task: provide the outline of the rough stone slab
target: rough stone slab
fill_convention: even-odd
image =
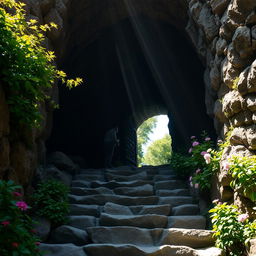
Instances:
[[[145,245],[151,246],[155,243],[154,239],[159,237],[163,231],[163,229],[146,229],[134,227],[129,227],[125,226],[127,227],[102,227],[88,228],[87,231],[93,243],[100,244],[104,243],[119,244],[124,244]]]
[[[71,184],[71,187],[79,187],[90,188],[91,182],[87,181],[75,180],[73,180]]]
[[[197,215],[193,216],[174,216],[168,217],[168,227],[172,228],[176,228],[193,229],[205,229],[206,224],[206,220],[205,217]]]
[[[43,255],[46,256],[83,256],[87,256],[87,255],[82,247],[75,246],[75,245],[70,243],[68,244],[41,244],[39,247],[40,251],[43,252],[47,252]]]
[[[223,250],[220,249],[215,247],[210,247],[212,248],[200,249],[197,250],[198,256],[224,256],[226,255]]]
[[[170,215],[171,211],[171,207],[170,204],[167,204],[163,205],[153,205],[135,206],[131,206],[130,208],[133,213],[139,215],[149,214],[166,215],[166,216]]]
[[[126,176],[118,175],[107,173],[106,176],[107,180],[111,181],[112,180],[123,182],[124,181],[129,181],[140,180],[147,179],[147,173],[145,172],[140,172],[140,173],[132,175]]]
[[[120,187],[134,187],[141,186],[147,184],[153,184],[153,182],[148,180],[134,180],[136,181],[122,182],[111,181],[109,182],[104,182],[96,181],[91,183],[91,187],[93,188],[102,187],[106,187],[112,189]]]
[[[87,232],[83,230],[66,225],[62,225],[64,226],[61,226],[52,231],[50,239],[51,244],[52,243],[60,244],[65,243],[72,243],[76,245],[84,245],[89,243],[89,238]]]
[[[92,216],[69,216],[68,226],[69,224],[70,226],[84,230],[89,227],[93,227],[97,225],[97,218],[96,218]]]
[[[174,175],[177,173],[173,170],[169,169],[165,170],[167,169],[158,169],[158,174],[161,175]]]
[[[100,212],[100,207],[97,205],[89,205],[75,204],[71,204],[70,207],[70,215],[75,216],[84,215],[95,216],[99,216]]]
[[[155,181],[162,181],[171,180],[175,180],[177,179],[177,175],[155,175],[151,177],[153,178],[152,179]]]
[[[117,171],[119,170],[106,169],[106,172],[104,173],[114,175],[128,176],[143,173],[141,172],[145,172],[146,171],[141,169],[135,170],[127,170]]]
[[[111,202],[116,204],[125,205],[148,205],[157,204],[159,199],[159,198],[155,196],[141,197],[132,197],[116,195],[97,195],[83,196],[69,195],[69,199],[71,203],[78,204],[89,204],[87,205],[94,204],[103,205],[108,202]]]
[[[200,248],[204,248],[208,247],[213,246],[215,242],[212,236],[213,232],[208,230],[188,229],[175,228],[171,228],[169,229],[165,229],[162,234],[161,240],[159,241],[159,245],[167,244],[176,245],[181,245],[190,247],[195,249]]]
[[[157,228],[153,229],[149,229],[133,227],[96,227],[94,228],[88,228],[87,230],[93,242],[99,244],[103,243],[122,244],[129,244],[150,246],[155,245],[155,246],[168,245],[177,245],[188,246],[195,249],[198,248],[204,248],[209,247],[214,245],[214,240],[212,237],[213,233],[212,231],[191,229],[176,229],[178,228],[165,229]]]
[[[193,197],[189,196],[171,196],[167,197],[160,197],[159,200],[159,204],[171,204],[172,208],[173,207],[185,204],[192,204],[194,201]]]
[[[99,175],[95,174],[96,175],[91,174],[78,174],[76,175],[75,175],[74,179],[78,180],[87,181],[99,180],[100,181],[105,181],[105,177],[101,174],[97,174]]]
[[[165,189],[161,190],[157,190],[156,193],[157,196],[189,196],[190,194],[190,193],[188,189],[174,189],[172,190]]]
[[[171,210],[171,206],[169,204],[165,205],[147,205],[131,206],[117,205],[119,204],[109,203],[109,202],[105,204],[103,208],[103,212],[114,215],[141,215],[148,214],[167,215],[165,216],[170,215]]]
[[[187,186],[184,181],[178,180],[171,180],[167,181],[161,181],[155,182],[155,188],[156,190],[169,189],[169,190],[183,188],[187,188]]]
[[[103,208],[103,212],[104,212],[111,215],[133,215],[133,214],[129,207],[127,206],[116,204],[108,202],[108,203],[105,204]]]
[[[172,215],[176,216],[187,215],[195,215],[199,214],[199,212],[200,210],[198,205],[194,204],[187,204],[183,205],[177,206],[172,209]]]
[[[163,228],[167,227],[168,219],[168,217],[160,215],[137,215],[133,216],[127,215],[112,215],[104,213],[102,213],[99,220],[99,224],[103,226],[130,226],[146,228]]]
[[[91,256],[101,256],[105,255],[112,256],[168,256],[198,256],[198,255],[195,250],[188,247],[182,246],[173,246],[167,245],[159,247],[160,246],[137,246],[129,244],[121,244],[117,245],[109,244],[92,244],[84,247],[85,251]],[[210,256],[212,255],[207,255]]]
[[[105,194],[114,194],[114,192],[110,189],[103,187],[95,188],[91,189],[93,188],[76,187],[72,187],[70,192],[71,194],[84,196],[88,195]]]
[[[152,196],[154,193],[153,186],[148,184],[137,187],[122,187],[114,189],[115,194],[131,196]]]

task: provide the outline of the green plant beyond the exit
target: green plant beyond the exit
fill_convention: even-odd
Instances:
[[[50,220],[54,226],[58,226],[65,223],[69,212],[68,194],[69,190],[67,186],[61,182],[54,180],[48,180],[47,182],[39,184],[37,191],[33,194],[34,204],[34,209],[36,214],[40,216],[44,217]]]
[[[213,235],[216,239],[216,246],[226,251],[227,256],[244,256],[248,255],[246,251],[246,247],[250,239],[255,238],[256,236],[256,222],[251,222],[249,219],[249,215],[245,213],[240,213],[237,206],[233,205],[229,205],[226,203],[222,203],[215,199],[214,203],[216,204],[214,208],[210,210],[212,220],[214,235]]]
[[[66,74],[62,71],[57,70],[53,62],[55,57],[53,51],[48,51],[41,45],[46,41],[45,32],[58,27],[53,23],[43,25],[39,25],[36,20],[32,19],[27,21],[23,3],[12,0],[0,0],[0,73],[1,81],[7,96],[7,100],[10,108],[11,116],[11,120],[16,123],[22,123],[31,126],[39,126],[42,118],[41,114],[39,110],[40,104],[50,99],[47,92],[54,84],[56,79],[60,79],[64,83],[70,88],[74,87],[82,83],[82,79],[78,78],[69,80],[66,79]]]
[[[32,227],[33,222],[27,213],[29,207],[26,202],[22,200],[22,195],[20,192],[21,187],[15,185],[13,181],[6,181],[0,180],[0,256],[40,256],[41,254],[39,251],[38,247],[40,243],[39,239],[35,236],[35,232]]]

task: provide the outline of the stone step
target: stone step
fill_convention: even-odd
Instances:
[[[171,207],[169,204],[165,205],[146,205],[132,206],[128,206],[120,205],[112,203],[106,203],[103,208],[102,211],[105,213],[113,215],[134,215],[153,214],[169,216],[171,212]]]
[[[45,244],[41,243],[39,247],[40,251],[42,252],[44,256],[87,256],[86,251],[85,253],[84,247],[80,247],[75,245],[71,243],[65,244]]]
[[[180,205],[172,208],[172,215],[176,216],[187,215],[195,215],[199,214],[200,210],[199,206],[196,204],[183,204],[185,205]]]
[[[75,228],[71,226],[65,225],[63,225],[55,229],[51,232],[51,234],[49,242],[52,243],[60,244],[64,243],[72,243],[76,245],[84,245],[89,243],[89,238],[87,232],[78,228]]]
[[[92,188],[76,187],[72,187],[70,191],[71,194],[83,196],[89,195],[104,194],[116,194],[111,189],[103,187],[96,188]]]
[[[148,178],[153,180],[156,181],[160,181],[173,180],[177,180],[177,175],[148,175]]]
[[[93,195],[85,196],[69,195],[69,197],[70,203],[75,204],[83,204],[92,205],[90,204],[97,205],[104,205],[105,203],[110,202],[123,205],[147,205],[158,204],[159,199],[160,198],[156,196],[138,197],[133,197],[117,195]]]
[[[193,229],[205,229],[206,225],[206,218],[202,216],[198,215],[191,215],[187,216],[172,216],[168,217],[168,227],[171,228],[176,228]]]
[[[161,197],[166,196],[189,196],[190,194],[189,190],[187,189],[174,189],[172,190],[164,189],[162,190],[156,190],[156,195],[159,196],[163,196]]]
[[[71,184],[71,187],[77,187],[90,188],[91,186],[91,182],[89,181],[75,180],[73,180]]]
[[[104,175],[104,174],[106,170],[104,169],[79,169],[78,172],[79,174],[83,174],[88,175],[86,174],[91,175]]]
[[[107,180],[110,181],[114,180],[117,181],[124,182],[138,180],[142,180],[147,179],[147,173],[145,172],[139,172],[141,173],[131,175],[127,176],[129,175],[119,175],[110,173],[106,173],[106,175],[105,175]]]
[[[195,200],[194,199],[192,196],[167,196],[165,197],[159,197],[159,204],[171,204],[172,207],[178,206],[186,204],[193,204]]]
[[[129,215],[114,215],[103,213],[102,213],[99,220],[99,224],[102,226],[129,226],[147,228],[163,228],[167,227],[168,223],[168,218],[167,216],[152,214],[154,215],[137,215],[133,216]]]
[[[184,181],[180,180],[168,180],[166,181],[161,181],[155,182],[154,187],[155,185],[155,190],[163,190],[170,189],[168,190],[181,189],[185,189],[187,188],[187,184]]]
[[[183,246],[166,245],[160,246],[142,246],[127,244],[120,244],[116,245],[112,244],[92,244],[84,246],[85,252],[90,256],[148,256],[223,256],[222,251],[216,248],[210,248],[204,251],[200,250],[193,249],[189,247]]]
[[[70,215],[75,216],[85,215],[98,217],[100,215],[101,207],[97,205],[93,205],[79,204],[70,204]]]
[[[148,184],[153,185],[153,181],[147,180],[134,180],[136,181],[122,182],[118,182],[114,181],[104,182],[97,181],[91,182],[91,188],[104,187],[106,187],[112,189],[120,187],[136,187]]]
[[[154,190],[153,186],[149,184],[146,184],[141,186],[135,187],[123,187],[115,188],[114,190],[115,194],[121,195],[132,196],[153,196],[154,194]]]
[[[92,216],[88,216],[82,215],[84,216],[69,216],[68,219],[68,223],[67,223],[69,226],[83,230],[84,230],[89,227],[94,227],[98,225],[98,219],[96,217]]]
[[[93,243],[99,244],[103,243],[120,244],[129,244],[150,246],[173,245],[181,245],[188,246],[192,248],[204,248],[209,247],[214,245],[213,233],[212,231],[192,229],[181,229],[175,228],[165,229],[157,228],[153,229],[149,229],[133,227],[95,227],[91,228],[88,228],[87,231]]]

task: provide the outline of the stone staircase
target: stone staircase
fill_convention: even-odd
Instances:
[[[52,232],[49,244],[41,244],[40,249],[46,252],[46,256],[172,256],[176,255],[189,256],[222,256],[222,251],[214,247],[214,242],[212,238],[212,232],[205,230],[206,219],[199,214],[199,208],[196,201],[190,194],[186,183],[176,177],[174,172],[165,167],[132,169],[128,167],[124,168],[101,170],[80,170],[73,178],[70,196],[71,208],[68,225],[61,226]]]

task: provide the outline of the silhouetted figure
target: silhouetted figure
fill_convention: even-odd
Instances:
[[[105,168],[110,168],[112,167],[112,163],[115,146],[119,143],[118,142],[117,136],[118,128],[116,127],[109,130],[105,133],[104,140],[104,164]]]

